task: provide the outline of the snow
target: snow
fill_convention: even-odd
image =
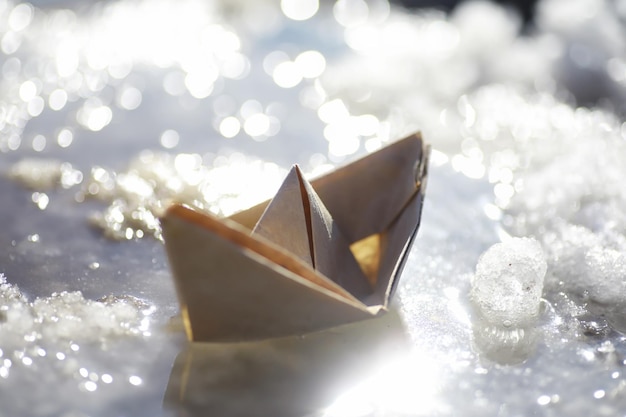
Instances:
[[[493,245],[479,258],[471,285],[471,299],[478,310],[482,319],[495,326],[508,327],[527,327],[535,322],[539,314],[539,309],[547,266],[544,254],[540,245],[536,240],[529,238],[513,238],[504,242]]]

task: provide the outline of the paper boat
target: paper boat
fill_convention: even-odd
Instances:
[[[188,339],[195,341],[242,341],[302,334],[374,317],[385,312],[418,227],[424,195],[429,149],[416,133],[311,182],[306,181],[296,166],[292,169],[274,198],[226,218],[220,218],[180,205],[170,206],[161,219],[164,241],[173,274]]]

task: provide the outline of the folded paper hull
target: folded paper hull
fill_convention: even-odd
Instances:
[[[306,333],[370,318],[385,312],[418,228],[424,194],[428,155],[428,148],[418,135],[412,135],[310,183],[345,237],[350,250],[370,281],[371,293],[365,296],[343,287],[341,277],[326,276],[308,262],[262,236],[250,234],[268,206],[269,200],[224,220],[178,205],[171,206],[161,219],[164,239],[174,278],[188,337],[195,341],[237,341],[261,339]]]
[[[174,275],[185,278],[175,281],[188,334],[194,340],[236,341],[258,339],[304,333],[368,318],[374,316],[365,308],[359,308],[358,304],[348,301],[332,292],[320,287],[250,250],[245,249],[220,235],[207,230],[191,218],[192,213],[180,213],[163,218],[163,230]]]

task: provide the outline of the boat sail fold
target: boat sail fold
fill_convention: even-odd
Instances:
[[[418,133],[394,143],[309,183],[295,165],[274,198],[226,218],[218,218],[181,205],[171,205],[161,219],[163,234],[188,337],[195,341],[241,341],[302,334],[373,317],[385,312],[418,228],[424,196],[429,149]]]

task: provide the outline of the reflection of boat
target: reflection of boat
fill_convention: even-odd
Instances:
[[[385,311],[418,226],[424,196],[428,151],[419,135],[412,135],[309,183],[294,168],[275,198],[222,220],[179,205],[170,207],[161,220],[165,243],[174,277],[188,337],[195,341],[256,339],[305,333],[377,316]]]
[[[199,415],[229,417],[250,416],[296,417],[318,415],[339,397],[369,378],[377,376],[389,363],[408,355],[409,348],[400,319],[393,309],[388,315],[372,320],[350,324],[303,336],[279,338],[259,341],[238,343],[190,343],[179,354],[174,363],[164,397],[164,407],[174,415],[187,416]],[[393,386],[397,381],[380,380],[380,384]],[[372,398],[363,398],[364,404]]]

